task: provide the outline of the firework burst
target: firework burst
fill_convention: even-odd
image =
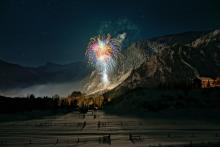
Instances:
[[[121,45],[121,41],[117,38],[112,38],[111,35],[108,34],[103,36],[99,35],[93,38],[91,38],[86,51],[86,55],[88,58],[88,60],[89,64],[96,68],[102,75],[102,82],[106,85],[110,84],[109,83],[109,79],[108,75],[110,71],[112,71],[116,64],[116,61],[120,53]]]

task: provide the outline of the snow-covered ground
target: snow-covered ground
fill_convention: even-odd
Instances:
[[[63,115],[55,116],[51,116],[46,118],[24,121],[20,121],[4,122],[0,123],[0,147],[71,147],[75,146],[84,147],[108,146],[123,147],[131,147],[135,146],[140,147],[145,147],[150,145],[181,144],[186,144],[204,142],[216,142],[220,140],[220,124],[206,121],[186,120],[156,119],[142,119],[125,117],[106,114],[100,111],[101,112],[89,112],[85,115],[74,112]]]

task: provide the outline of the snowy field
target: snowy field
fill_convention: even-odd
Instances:
[[[131,147],[162,146],[170,144],[189,144],[215,142],[219,142],[220,138],[220,124],[203,121],[187,120],[182,121],[182,120],[141,119],[124,117],[112,115],[108,115],[101,111],[99,112],[89,112],[85,115],[74,112],[59,116],[50,116],[46,118],[24,121],[0,122],[0,147],[72,147],[76,146],[83,147],[109,146],[122,147]]]

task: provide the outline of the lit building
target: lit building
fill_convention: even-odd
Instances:
[[[201,87],[203,88],[207,88],[220,87],[220,77],[215,78],[205,77],[201,77],[199,78],[201,81]]]

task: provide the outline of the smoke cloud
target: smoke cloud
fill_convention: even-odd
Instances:
[[[1,95],[12,97],[25,97],[28,95],[33,94],[37,97],[49,96],[49,97],[53,96],[57,94],[60,96],[66,96],[70,94],[74,91],[77,91],[81,89],[83,85],[83,83],[81,82],[69,82],[71,83],[54,84],[55,83],[47,84],[37,85],[21,89],[20,88],[7,90],[2,92],[0,92],[0,96]]]

